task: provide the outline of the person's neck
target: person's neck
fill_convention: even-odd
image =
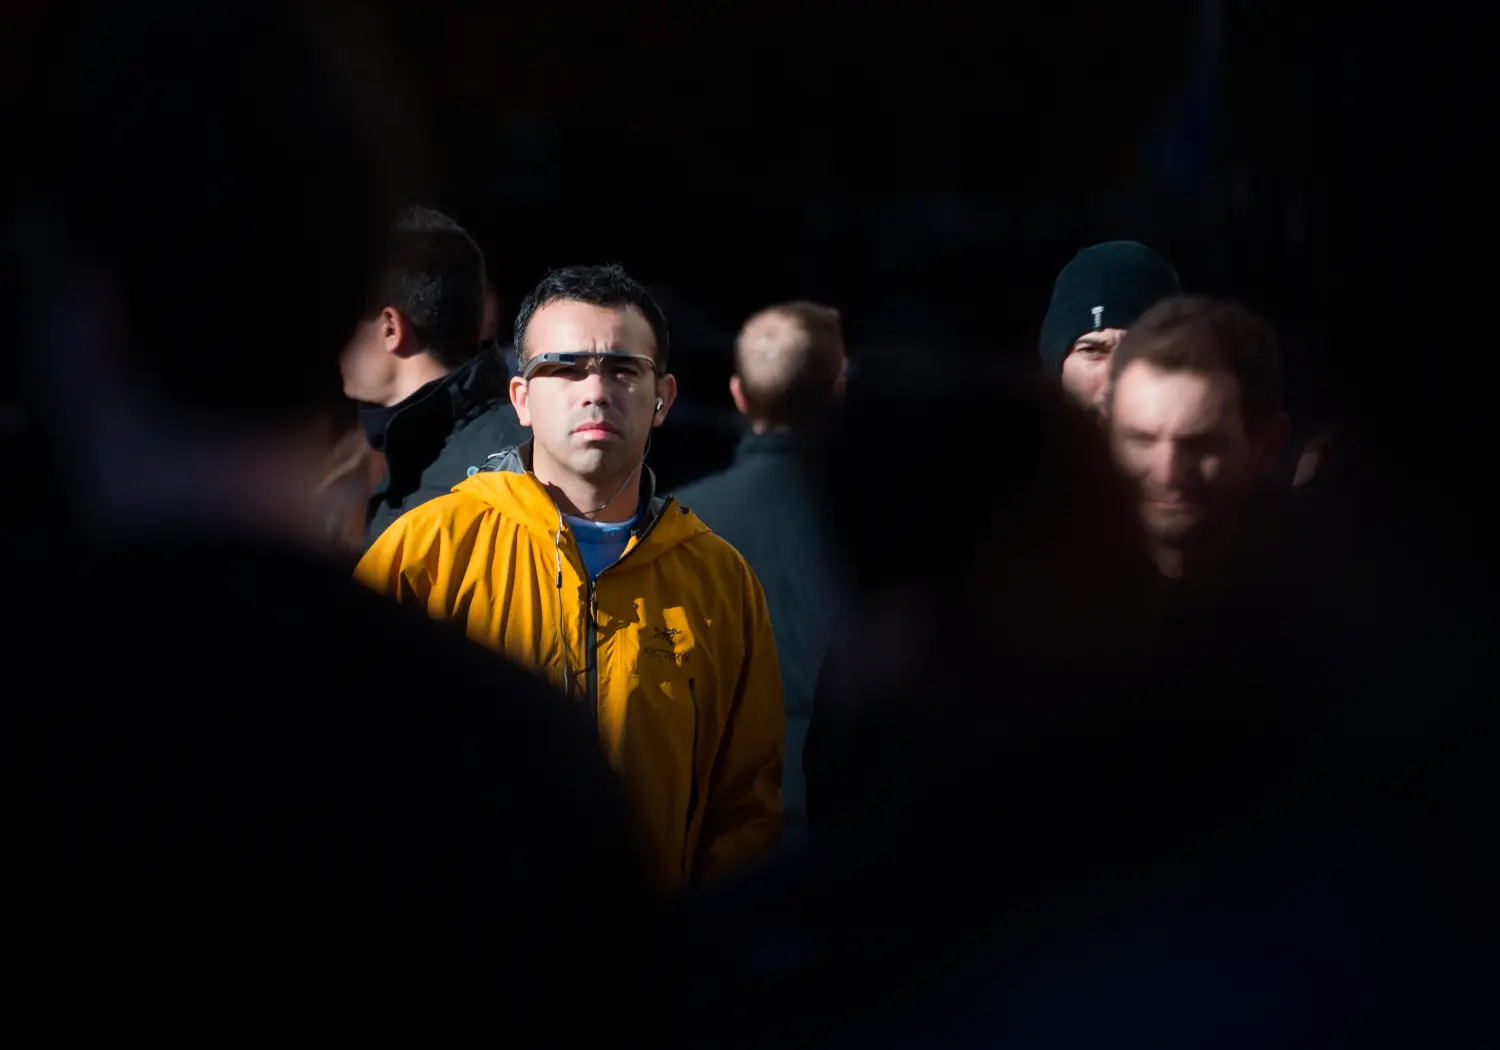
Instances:
[[[790,427],[783,425],[772,425],[758,419],[750,421],[750,429],[753,434],[760,435],[772,433],[783,433],[790,432]]]
[[[624,477],[616,476],[604,481],[582,478],[568,474],[534,450],[532,472],[551,494],[563,514],[601,523],[618,523],[633,520],[639,509],[641,480],[645,463],[639,463]]]
[[[390,386],[379,402],[386,407],[392,407],[406,400],[427,384],[446,376],[451,372],[425,352],[403,360]]]

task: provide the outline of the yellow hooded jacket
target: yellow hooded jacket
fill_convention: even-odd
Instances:
[[[361,582],[439,620],[461,623],[469,637],[543,673],[589,710],[637,813],[648,855],[664,888],[679,888],[771,851],[780,829],[784,715],[778,667],[766,600],[760,584],[738,552],[674,499],[651,499],[621,558],[591,582],[575,541],[546,487],[522,465],[529,448],[502,454],[497,469],[481,472],[399,518],[364,555],[355,572]]]

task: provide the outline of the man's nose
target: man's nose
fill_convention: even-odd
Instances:
[[[610,402],[608,384],[598,368],[590,368],[578,383],[578,389],[583,404],[590,405],[604,405]]]
[[[1163,442],[1154,447],[1146,463],[1145,479],[1154,488],[1162,489],[1172,487],[1174,479],[1175,453],[1172,444]]]
[[[1164,468],[1163,482],[1174,489],[1186,487],[1194,466],[1194,459],[1176,443],[1169,443],[1163,457]]]

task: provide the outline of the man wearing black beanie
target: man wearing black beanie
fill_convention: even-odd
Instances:
[[[1160,300],[1183,292],[1177,271],[1160,254],[1135,241],[1109,241],[1083,249],[1059,272],[1041,331],[1039,354],[1049,374],[1060,377],[1064,388],[1083,405],[1098,409],[1107,389],[1111,354],[1125,332],[1145,310]]]

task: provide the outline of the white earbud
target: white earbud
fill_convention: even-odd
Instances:
[[[660,397],[656,398],[655,411],[660,414],[664,404],[664,399]]]

